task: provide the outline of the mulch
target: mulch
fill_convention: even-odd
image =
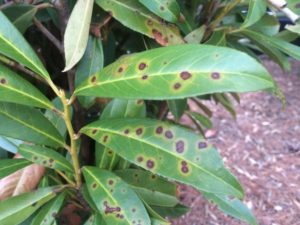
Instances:
[[[204,103],[213,109],[213,114],[214,130],[209,133],[216,133],[210,139],[220,151],[226,165],[239,179],[245,190],[245,202],[255,214],[260,225],[300,225],[300,63],[292,60],[292,72],[284,74],[276,64],[264,58],[264,63],[276,80],[286,96],[286,109],[282,108],[281,102],[275,97],[265,92],[241,94],[241,105],[236,104],[237,117],[235,121],[225,109],[210,102]],[[177,225],[239,225],[246,224],[224,215],[214,205],[207,202],[197,191],[192,188],[182,185],[180,199],[192,208],[190,212],[181,218],[173,220],[172,224]]]

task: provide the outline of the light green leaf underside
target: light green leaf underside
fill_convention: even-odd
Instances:
[[[20,104],[37,107],[53,109],[53,104],[35,87],[30,83],[21,77],[11,70],[4,66],[0,64],[0,101],[17,103]]]
[[[60,147],[64,146],[64,140],[63,138],[49,120],[47,120],[41,112],[35,109],[24,106],[11,103],[6,103],[0,102],[0,134],[10,137],[25,141],[46,145],[54,147]]]
[[[191,45],[187,44],[155,49],[127,56],[106,67],[94,76],[87,80],[75,90],[76,95],[79,95],[133,99],[138,97],[142,99],[174,99],[221,92],[247,92],[274,88],[274,82],[272,78],[264,67],[254,59],[244,53],[227,48],[207,45]],[[235,66],[237,62],[239,66]]]
[[[29,68],[49,81],[50,78],[48,73],[40,60],[31,47],[24,38],[19,32],[1,11],[0,12],[0,53],[8,57],[13,59],[18,62]]]
[[[88,125],[81,130],[81,132],[91,137],[105,146],[110,148],[127,160],[152,172],[177,181],[191,185],[200,190],[227,195],[231,195],[239,197],[243,197],[243,190],[235,178],[226,170],[218,153],[214,148],[206,143],[202,138],[191,131],[180,127],[159,121],[147,119],[129,119],[118,119],[100,120]]]
[[[261,19],[262,16],[266,13],[267,5],[266,0],[250,0],[248,12],[244,22],[241,27],[241,28],[245,28],[250,26],[254,24]]]
[[[78,0],[75,5],[68,21],[64,37],[64,43],[65,55],[66,65],[64,71],[70,70],[83,56],[87,45],[90,25],[94,0]]]
[[[182,39],[177,28],[173,25],[166,24],[161,22],[160,18],[159,18],[148,10],[140,3],[136,0],[109,0],[111,1],[96,0],[95,2],[106,11],[110,12],[114,18],[116,18],[119,22],[133,30],[141,33],[148,36],[148,37],[156,39],[156,41],[162,45],[176,44],[183,43]]]
[[[160,17],[166,20],[167,21],[175,23],[179,19],[180,15],[180,8],[176,0],[140,0],[138,1],[142,4],[155,14]]]
[[[94,167],[84,167],[83,174],[87,182],[87,187],[90,195],[97,207],[99,212],[107,224],[132,225],[138,223],[142,225],[149,225],[151,224],[146,210],[143,205],[141,201],[135,193],[130,187],[130,186],[123,181],[119,177],[108,171]]]
[[[31,164],[31,162],[25,159],[4,159],[0,160],[0,179],[7,176],[8,175]]]
[[[19,152],[23,157],[32,162],[50,168],[59,170],[63,172],[73,172],[72,166],[69,161],[60,154],[57,152],[49,148],[39,146],[35,146],[23,144],[19,146],[18,154]]]
[[[27,193],[12,197],[0,202],[0,225],[12,225],[19,224],[27,218],[32,214],[39,208],[47,202],[56,196],[56,191],[57,187],[48,187],[50,188],[37,189],[39,190]]]
[[[220,195],[216,195],[209,193],[203,193],[204,197],[212,201],[217,204],[220,209],[221,210],[227,214],[246,222],[252,225],[257,225],[256,219],[255,218],[251,212],[240,200],[236,199],[230,199],[226,197]]]
[[[295,24],[297,25],[286,25],[285,28],[290,31],[297,34],[300,34],[300,24]]]

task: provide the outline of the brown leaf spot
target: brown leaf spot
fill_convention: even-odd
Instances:
[[[54,161],[54,159],[50,158],[49,161],[51,163],[55,162]]]
[[[183,167],[187,166],[187,162],[186,161],[182,161],[181,164]]]
[[[162,134],[163,132],[163,128],[164,127],[160,126],[156,128],[156,133],[158,134]]]
[[[5,84],[7,83],[6,79],[2,78],[0,81],[0,83],[4,85]]]
[[[91,82],[94,83],[95,83],[97,78],[95,77],[97,76],[92,76],[91,78]]]
[[[201,149],[202,149],[207,147],[207,143],[205,142],[199,142],[198,144],[198,148]]]
[[[92,132],[93,135],[97,133],[97,129],[94,129]]]
[[[104,202],[105,210],[105,214],[115,213],[116,212],[120,212],[121,210],[121,208],[119,207],[110,207],[107,202],[107,201]]]
[[[103,142],[106,143],[108,139],[108,135],[105,135],[103,138]]]
[[[130,130],[129,132],[129,129],[126,129],[124,132],[124,134],[127,134],[125,135],[129,134]]]
[[[211,73],[211,75],[212,79],[216,79],[214,80],[219,79],[220,79],[220,73],[218,72],[215,72]]]
[[[39,157],[35,156],[34,155],[33,160],[37,161],[35,160],[38,160],[38,158]]]
[[[148,75],[143,75],[142,78],[142,80],[144,80],[148,79]]]
[[[97,186],[97,184],[95,183],[94,184],[93,182],[92,187],[94,190]]]
[[[185,144],[184,141],[180,140],[181,141],[176,142],[176,151],[179,153],[183,153],[184,151]]]
[[[137,162],[142,162],[143,161],[143,157],[141,156],[140,155],[137,159]]]
[[[189,171],[188,167],[184,166],[181,168],[181,171],[184,173],[188,173]]]
[[[149,169],[155,168],[154,167],[155,164],[153,160],[147,160],[147,164],[146,164]]]
[[[110,179],[108,182],[109,185],[113,185],[114,183],[114,181]]]
[[[173,137],[173,133],[169,130],[165,132],[165,137],[169,139],[172,139]]]
[[[124,70],[124,68],[122,66],[118,68],[118,73],[122,73]]]
[[[180,77],[184,80],[190,79],[192,76],[192,74],[187,71],[184,71],[180,73]]]
[[[164,6],[160,6],[160,10],[163,11],[165,10]]]
[[[140,99],[141,100],[137,100],[136,104],[137,102],[137,105],[142,105],[144,102],[144,100]]]
[[[138,70],[143,70],[147,67],[146,63],[142,62],[143,63],[140,63],[138,67],[140,69]]]
[[[136,135],[141,135],[143,133],[143,129],[142,128],[138,128],[136,131]]]
[[[177,84],[176,82],[173,87],[176,91],[177,90],[181,87],[181,84],[177,82]]]
[[[163,46],[166,46],[168,43],[168,39],[164,38],[161,32],[156,29],[152,29],[152,33],[154,38],[157,42]]]
[[[150,26],[154,25],[153,24],[153,21],[150,19],[147,20],[147,25]]]

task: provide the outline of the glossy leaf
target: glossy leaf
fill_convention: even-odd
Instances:
[[[24,142],[16,139],[10,138],[4,136],[0,136],[0,149],[2,149],[9,152],[16,154],[18,147],[21,143],[22,143]]]
[[[300,60],[300,47],[297,46],[273,37],[270,37],[254,31],[250,30],[244,30],[242,33],[246,36],[252,40],[257,42],[259,40],[263,42],[267,42],[269,45],[269,46],[277,49],[298,60]]]
[[[169,109],[170,110],[177,121],[180,119],[187,107],[187,100],[185,99],[179,99],[177,100],[171,100],[167,101],[167,102]]]
[[[8,175],[31,164],[31,162],[25,159],[4,159],[0,160],[0,179],[7,176]]]
[[[87,182],[87,186],[89,193],[97,207],[99,212],[107,224],[119,224],[121,225],[126,224],[130,225],[138,222],[143,225],[151,225],[150,220],[146,211],[142,203],[138,197],[133,190],[131,190],[130,186],[123,181],[118,177],[112,173],[108,171],[94,167],[84,167],[83,172],[85,178]]]
[[[140,4],[141,3],[151,11],[158,16],[162,18],[167,21],[175,23],[179,19],[180,15],[180,8],[176,0],[139,0]]]
[[[19,224],[27,218],[43,205],[50,200],[55,197],[58,187],[52,187],[48,188],[40,189],[36,191],[16,196],[0,202],[0,225],[6,225]]]
[[[135,31],[139,32],[151,38],[153,38],[159,43],[164,46],[172,44],[178,44],[183,42],[178,30],[174,25],[170,25],[162,23],[158,17],[154,15],[148,10],[140,3],[136,0],[109,0],[111,1],[96,0],[95,2],[106,11],[110,12],[114,18],[124,25]]]
[[[214,148],[206,143],[201,137],[189,130],[173,125],[155,120],[145,119],[111,119],[107,120],[99,120],[84,127],[81,132],[89,136],[107,147],[111,148],[118,154],[129,161],[152,172],[152,173],[161,175],[183,183],[191,185],[200,190],[227,195],[231,195],[239,197],[243,197],[243,190],[235,178],[226,170],[218,153]]]
[[[23,144],[19,146],[19,151],[17,152],[23,156],[23,157],[32,162],[49,168],[59,170],[63,172],[73,172],[72,166],[67,159],[57,152],[49,148],[39,146],[27,145]]]
[[[57,216],[64,202],[66,196],[66,192],[63,192],[49,202],[44,206],[42,208],[35,216],[31,224],[32,225],[53,225],[56,219],[56,214]]]
[[[43,77],[48,80],[50,79],[49,75],[45,68],[31,47],[24,38],[14,26],[0,10],[0,53],[8,57],[13,59],[27,67]]]
[[[65,57],[66,65],[63,71],[68,71],[81,59],[84,54],[87,44],[88,40],[89,30],[91,20],[94,1],[92,0],[78,0],[75,5],[68,21],[64,37],[64,41]]]
[[[41,112],[35,109],[20,105],[10,103],[6,103],[0,102],[0,134],[5,136],[14,138],[35,143],[40,144],[48,145],[54,147],[60,147],[64,146],[64,140],[63,138],[52,124],[45,118]]]
[[[127,169],[123,170],[119,170],[115,171],[115,173],[134,188],[134,189],[145,202],[150,205],[167,206],[171,207],[177,205],[179,202],[176,197],[176,184],[168,181],[151,173],[147,171],[135,169]]]
[[[22,33],[24,33],[31,24],[34,17],[37,12],[37,7],[32,5],[24,4],[15,4],[17,5],[12,5],[8,7],[3,9],[2,11],[17,29]]]
[[[89,37],[87,46],[84,54],[83,57],[79,63],[76,70],[75,79],[75,87],[76,87],[87,78],[90,76],[94,75],[94,74],[102,69],[104,64],[104,59],[102,43],[100,38],[96,38],[90,35]],[[84,108],[89,108],[94,102],[95,98],[93,97],[80,97],[79,100],[82,106],[86,107]]]
[[[241,92],[254,91],[274,88],[274,81],[265,68],[254,59],[244,53],[227,48],[204,45],[189,45],[187,44],[155,49],[125,57],[106,67],[90,79],[86,81],[79,87],[75,91],[76,95],[96,96],[105,97],[116,97],[129,99],[138,97],[144,99],[174,99],[221,92]],[[239,67],[233,66],[232,62],[239,62]]]
[[[261,19],[262,16],[265,15],[267,7],[267,5],[266,0],[250,0],[249,3],[249,7],[247,15],[244,22],[241,27],[241,28],[245,28],[250,26],[254,24]]]
[[[240,200],[236,199],[230,199],[226,197],[209,193],[203,193],[204,197],[212,201],[218,205],[220,209],[221,210],[227,214],[246,222],[252,225],[257,225],[256,219],[255,218],[252,214],[251,212]]]
[[[37,107],[53,109],[53,105],[39,90],[26,80],[22,78],[14,72],[6,67],[0,64],[0,101],[6,102],[10,102]]]

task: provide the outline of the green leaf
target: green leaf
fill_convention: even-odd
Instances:
[[[300,35],[300,24],[295,24],[297,25],[286,25],[285,28],[290,31],[292,32]]]
[[[107,224],[119,224],[121,225],[126,224],[131,225],[135,221],[145,225],[150,225],[150,220],[148,216],[147,212],[142,203],[138,197],[128,184],[127,184],[118,177],[112,173],[108,171],[94,167],[83,167],[83,174],[86,180],[89,193],[97,207],[99,212]]]
[[[214,95],[215,100],[223,106],[231,115],[235,120],[236,118],[236,112],[234,106],[230,100],[227,96],[226,94],[222,94],[218,93]]]
[[[207,144],[204,139],[191,131],[178,126],[154,120],[146,119],[129,119],[118,119],[100,120],[92,123],[84,127],[80,132],[89,136],[107,147],[112,149],[118,154],[129,161],[156,174],[187,184],[191,185],[200,190],[227,195],[231,195],[239,197],[243,197],[243,191],[240,185],[234,177],[226,170],[218,153],[212,146]]]
[[[183,43],[183,41],[180,35],[178,29],[174,25],[162,24],[160,18],[153,14],[148,10],[140,3],[136,0],[109,0],[111,1],[96,0],[95,2],[106,11],[110,12],[114,18],[124,25],[135,31],[139,32],[151,38],[153,38],[159,43],[164,46],[169,45]]]
[[[90,25],[92,14],[94,0],[78,0],[75,5],[68,21],[64,37],[64,41],[65,57],[66,65],[63,71],[67,71],[74,67],[75,64],[81,59],[84,54],[87,45]]]
[[[18,147],[21,143],[24,143],[21,141],[16,139],[10,138],[4,136],[0,136],[0,149],[2,149],[9,152],[16,154]]]
[[[179,217],[189,212],[190,208],[184,205],[180,204],[179,204],[174,207],[169,207],[153,206],[153,209],[162,216],[164,217],[168,217],[175,218]]]
[[[50,80],[49,74],[31,47],[24,38],[14,26],[0,10],[0,22],[1,20],[0,27],[0,53],[6,56],[15,60],[20,63],[29,68],[46,79],[46,80]]]
[[[84,224],[85,225],[106,225],[105,221],[103,219],[100,214],[97,213],[91,216],[90,217]]]
[[[14,72],[6,67],[0,64],[0,101],[17,103],[25,105],[33,106],[37,107],[53,109],[54,107],[53,105],[39,90],[26,80],[22,78]]]
[[[257,225],[256,219],[255,218],[252,214],[251,212],[240,200],[236,199],[230,199],[226,197],[220,195],[216,195],[209,193],[203,193],[204,197],[212,201],[217,204],[220,209],[221,210],[227,214],[241,220],[246,222],[252,225]]]
[[[167,103],[170,110],[177,121],[180,119],[184,112],[187,107],[187,100],[185,99],[180,99],[176,100],[168,100]]]
[[[83,56],[77,67],[75,77],[75,87],[76,87],[87,78],[90,76],[94,75],[94,74],[102,69],[104,64],[104,59],[102,43],[100,38],[96,38],[90,35],[88,41],[87,47]],[[94,97],[80,97],[79,100],[82,106],[86,107],[84,108],[89,108],[93,103],[95,99]]]
[[[31,162],[25,159],[4,159],[0,160],[0,179],[7,176],[8,175],[31,164]]]
[[[123,170],[113,171],[126,182],[132,186],[133,188],[146,203],[150,205],[165,206],[171,207],[177,205],[179,202],[176,197],[176,184],[168,181],[162,178],[147,171],[135,169],[127,169]]]
[[[180,15],[180,8],[176,0],[139,0],[139,2],[143,4],[145,6],[151,11],[158,16],[162,18],[167,21],[175,23],[179,19]]]
[[[72,166],[67,160],[67,159],[57,152],[49,148],[39,146],[35,146],[23,144],[19,146],[18,154],[19,152],[23,157],[32,162],[49,168],[59,170],[63,172],[73,172]]]
[[[268,43],[269,46],[277,49],[298,60],[300,60],[300,47],[297,46],[293,44],[291,44],[287,42],[274,37],[270,37],[254,31],[250,30],[244,30],[242,33],[247,37],[256,42],[259,40],[259,41]]]
[[[192,45],[186,44],[151,50],[125,57],[106,67],[94,76],[87,80],[79,87],[75,91],[76,95],[123,98],[130,99],[138,97],[142,99],[175,99],[208,94],[222,92],[246,92],[274,88],[274,81],[265,68],[254,59],[244,53],[228,48],[205,45]],[[240,62],[238,67],[232,64],[232,62]]]
[[[157,219],[151,218],[151,225],[171,225],[171,223],[167,222]]]
[[[276,16],[270,15],[266,15],[262,17],[260,21],[259,21],[250,28],[250,29],[262,34],[268,35],[269,36],[273,36],[277,34],[279,32],[280,28],[280,24]]]
[[[34,17],[37,12],[37,7],[32,5],[24,4],[15,4],[17,5],[12,5],[3,9],[2,11],[17,29],[23,34],[32,23],[32,21]]]
[[[267,4],[265,0],[250,0],[248,12],[243,24],[242,24],[241,28],[245,28],[250,26],[254,24],[261,19],[262,16],[265,15],[267,7]]]
[[[32,214],[39,208],[47,202],[56,196],[56,192],[61,188],[58,187],[52,187],[48,188],[39,189],[36,191],[31,192],[12,197],[0,202],[0,225],[12,225],[19,224],[27,218]]]
[[[66,192],[63,192],[49,202],[43,207],[42,208],[34,218],[31,224],[32,225],[53,225],[56,219],[56,216],[59,212],[64,202],[66,196]]]
[[[221,46],[225,46],[227,45],[226,38],[226,34],[225,32],[221,30],[218,30],[214,32],[213,33],[209,39],[204,43],[208,45]]]
[[[204,25],[202,25],[202,26],[194,30],[187,35],[184,39],[187,43],[192,44],[199,44],[202,40],[204,36],[206,30],[206,26]]]
[[[212,121],[211,123],[210,119],[203,115],[199,113],[195,112],[193,112],[189,111],[188,114],[189,114],[197,121],[203,126],[206,128],[211,129],[213,126]]]
[[[20,105],[10,103],[6,103],[0,102],[0,135],[5,135],[5,136],[14,138],[35,143],[40,144],[48,145],[54,147],[61,147],[65,145],[63,137],[59,133],[52,123],[45,118],[41,112],[35,109]]]

